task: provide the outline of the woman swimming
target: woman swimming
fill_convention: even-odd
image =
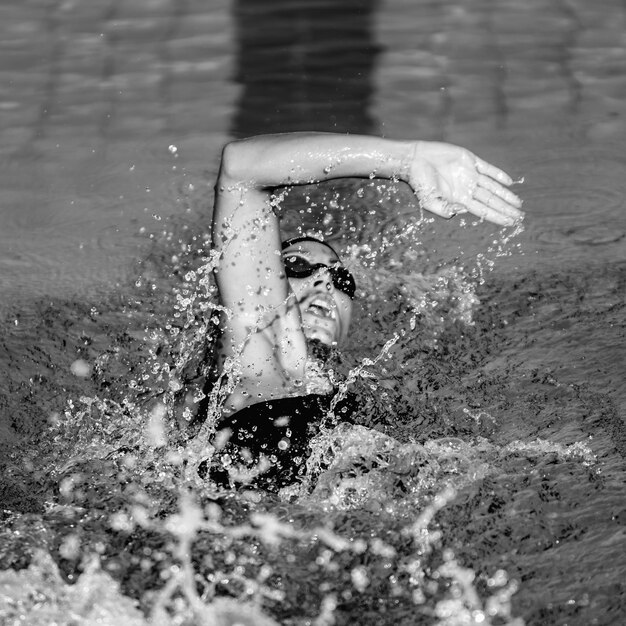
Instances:
[[[321,415],[328,408],[333,389],[319,366],[321,352],[344,341],[348,335],[356,284],[334,249],[324,242],[308,236],[281,242],[279,222],[271,203],[272,191],[278,186],[307,184],[342,177],[398,179],[409,183],[423,208],[446,219],[465,211],[502,226],[514,225],[522,216],[520,199],[508,189],[513,180],[504,172],[461,147],[437,142],[389,140],[375,137],[312,133],[292,133],[255,137],[230,143],[224,148],[216,190],[212,232],[214,250],[220,255],[216,273],[220,302],[225,311],[217,365],[228,388],[219,432],[214,444],[218,450],[212,476],[217,479],[245,482],[253,477],[256,484],[266,487],[291,483],[300,471],[310,438]]]

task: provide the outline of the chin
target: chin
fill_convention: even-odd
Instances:
[[[336,322],[332,322],[324,320],[320,321],[315,317],[307,320],[305,315],[303,326],[303,330],[307,341],[315,341],[320,342],[331,347],[336,346],[339,342],[339,328]]]

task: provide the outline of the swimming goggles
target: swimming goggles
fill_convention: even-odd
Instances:
[[[320,263],[313,264],[303,257],[291,254],[283,256],[284,265],[287,277],[296,278],[300,279],[310,277],[316,272],[321,269],[327,270],[331,277],[334,287],[345,294],[353,300],[356,288],[355,280],[352,275],[345,267],[337,265],[333,266]]]

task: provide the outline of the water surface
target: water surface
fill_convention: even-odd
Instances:
[[[625,616],[624,451],[624,310],[626,241],[625,182],[626,11],[623,2],[436,2],[403,0],[182,2],[172,0],[59,2],[23,1],[0,8],[0,277],[2,322],[0,407],[4,470],[0,615],[10,623],[22,610],[33,624],[49,624],[72,607],[83,623],[93,623],[95,606],[112,623],[157,623],[161,605],[185,624],[195,600],[183,575],[178,601],[164,587],[191,566],[202,602],[221,624],[252,600],[250,623],[437,623],[618,624]],[[466,146],[520,178],[527,216],[522,233],[504,233],[490,225],[422,220],[407,191],[364,181],[338,182],[287,198],[286,230],[321,224],[343,247],[356,246],[355,269],[363,289],[354,336],[341,362],[344,373],[366,371],[351,384],[364,406],[357,430],[328,434],[339,459],[307,496],[291,501],[219,496],[195,480],[176,457],[202,447],[177,441],[187,391],[201,380],[212,299],[197,271],[205,255],[213,184],[222,144],[233,136],[307,129],[441,140]],[[199,509],[205,525],[182,533],[178,509],[190,521]],[[167,446],[158,445],[160,417],[172,428]],[[362,243],[383,242],[384,252],[370,259]],[[49,601],[34,605],[37,592]]]

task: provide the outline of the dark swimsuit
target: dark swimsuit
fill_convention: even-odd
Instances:
[[[230,436],[226,444],[215,453],[208,476],[223,487],[234,482],[228,471],[229,466],[239,466],[249,470],[254,468],[263,456],[270,467],[246,484],[270,491],[275,491],[295,481],[305,473],[310,441],[319,431],[321,423],[327,415],[334,395],[309,394],[305,396],[289,397],[261,402],[244,408],[220,421],[217,428],[216,441],[220,441],[223,433]],[[334,421],[350,421],[353,403],[350,397],[337,403],[333,410]]]

